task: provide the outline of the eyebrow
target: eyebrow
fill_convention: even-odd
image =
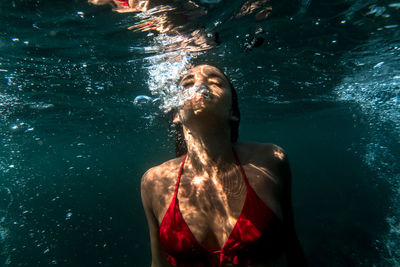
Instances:
[[[222,81],[224,81],[224,80],[220,75],[216,74],[210,74],[207,79],[214,78],[216,78]]]
[[[212,79],[216,79],[220,82],[224,82],[226,80],[224,78],[218,75],[214,74],[215,75],[211,75],[207,78],[208,80]]]
[[[215,78],[221,81],[222,83],[224,80],[220,75],[213,73],[208,75],[207,80],[212,79],[210,78]],[[184,77],[183,78],[180,82],[181,83],[186,82],[184,81],[189,80],[195,77],[194,76],[193,74],[192,74],[190,74]]]
[[[183,78],[180,82],[181,83],[182,83],[186,80],[193,78],[195,76],[192,74],[190,74],[184,77]]]

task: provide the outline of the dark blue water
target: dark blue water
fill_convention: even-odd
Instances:
[[[166,116],[153,104],[138,105],[134,100],[139,95],[151,96],[162,84],[166,74],[162,62],[175,58],[163,46],[159,35],[126,30],[141,19],[131,13],[119,15],[106,6],[93,6],[84,1],[8,1],[0,0],[0,266],[149,266],[151,262],[147,228],[140,200],[140,177],[147,169],[174,156],[174,148]],[[400,186],[400,101],[400,43],[399,18],[400,1],[330,1],[314,0],[272,2],[273,11],[267,19],[258,22],[252,15],[234,18],[243,1],[223,1],[218,4],[201,6],[209,12],[195,24],[207,33],[219,33],[220,44],[200,53],[184,52],[191,63],[210,62],[224,69],[238,90],[242,119],[239,139],[278,143],[289,153],[293,174],[293,201],[298,235],[311,266],[398,266],[400,262]],[[260,46],[249,49],[244,48],[250,35],[265,39]]]

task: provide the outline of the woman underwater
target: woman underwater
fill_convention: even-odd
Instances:
[[[291,173],[285,152],[276,145],[256,143],[237,143],[240,115],[235,91],[227,77],[216,67],[208,65],[198,65],[189,70],[181,79],[179,85],[186,91],[196,91],[175,113],[173,122],[182,129],[184,140],[179,151],[182,155],[150,169],[143,175],[141,187],[142,200],[149,227],[152,253],[152,266],[305,266],[306,262],[296,236],[292,212],[290,186]]]

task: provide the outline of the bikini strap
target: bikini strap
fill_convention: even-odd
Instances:
[[[247,187],[249,187],[249,185],[247,177],[243,168],[241,164],[238,156],[237,153],[233,147],[232,146],[232,150],[235,158],[236,163],[239,167],[243,178]]]
[[[184,164],[187,157],[187,154],[186,154],[183,159],[181,164],[180,167],[177,179],[176,185],[175,187],[174,198],[176,198],[177,194],[180,181],[181,176],[183,171]]]

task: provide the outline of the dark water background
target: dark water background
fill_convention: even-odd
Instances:
[[[167,131],[168,123],[150,107],[133,105],[136,95],[148,94],[148,58],[155,55],[136,48],[152,46],[152,39],[145,33],[133,32],[126,29],[138,19],[131,14],[117,14],[108,7],[91,6],[84,1],[40,0],[36,1],[0,1],[0,266],[150,266],[150,253],[147,229],[140,201],[140,177],[149,168],[174,156],[173,143]],[[221,44],[197,57],[194,61],[214,63],[224,69],[238,90],[242,115],[239,139],[275,143],[285,148],[291,160],[293,176],[293,198],[298,235],[311,266],[400,266],[399,182],[400,128],[400,40],[399,21],[400,2],[392,1],[345,0],[337,1],[312,0],[275,2],[272,17],[258,23],[251,16],[233,20],[229,19],[242,1],[231,1],[205,7],[210,11],[202,25],[220,34]],[[247,34],[253,34],[259,26],[264,29],[264,44],[250,51],[243,52],[242,46]]]

